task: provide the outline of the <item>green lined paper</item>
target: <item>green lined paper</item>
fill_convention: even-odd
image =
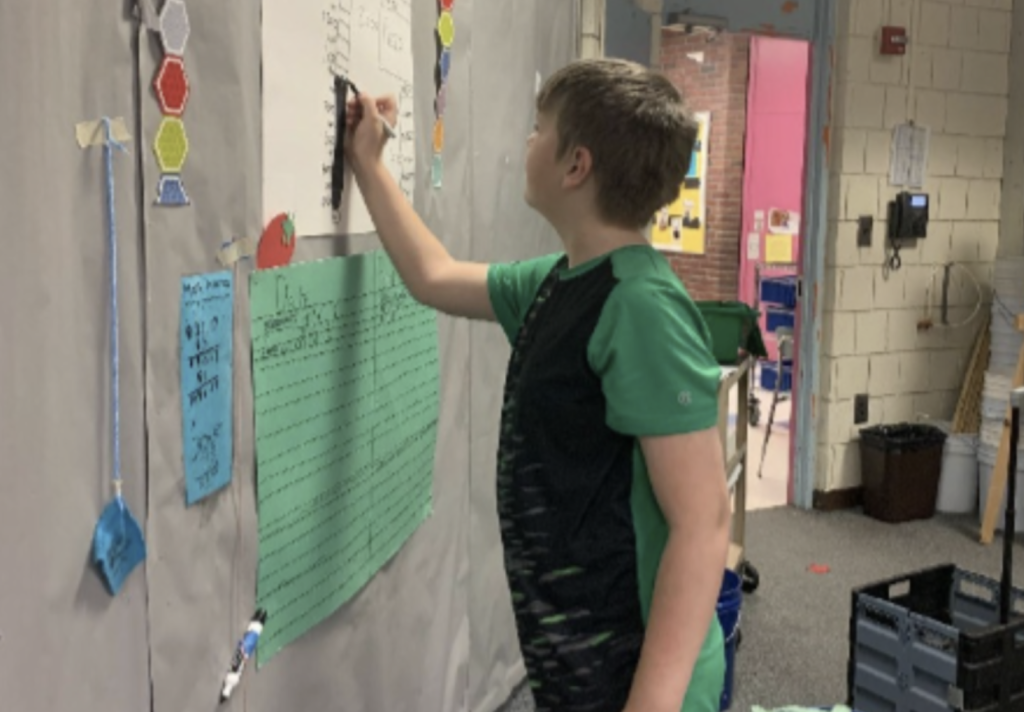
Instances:
[[[258,605],[270,614],[259,644],[260,665],[347,602],[393,556],[430,513],[437,422],[439,372],[436,315],[412,300],[385,253],[378,252],[256,272],[250,277],[259,531]]]

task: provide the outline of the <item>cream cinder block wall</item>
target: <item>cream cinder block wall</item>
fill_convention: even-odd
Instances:
[[[954,411],[964,369],[986,306],[970,326],[955,330],[939,327],[920,333],[916,325],[924,314],[930,280],[939,266],[934,284],[941,293],[941,265],[952,260],[963,265],[981,282],[986,303],[999,239],[1000,204],[1008,104],[1011,0],[839,0],[834,68],[827,249],[819,410],[817,490],[832,491],[861,485],[858,426],[854,426],[854,395],[868,393],[870,424],[901,422],[920,418],[949,419]],[[903,269],[885,274],[887,204],[902,188],[888,185],[892,128],[909,120],[931,128],[931,149],[925,189],[931,196],[931,220],[928,237],[902,250]],[[909,28],[910,45],[904,57],[883,57],[878,52],[880,28],[886,24]],[[973,283],[959,275],[953,281],[951,323],[965,320],[978,302]],[[872,247],[857,247],[857,218],[871,214],[875,222]]]

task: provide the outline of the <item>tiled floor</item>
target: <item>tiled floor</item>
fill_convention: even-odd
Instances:
[[[760,401],[761,418],[758,425],[748,429],[748,474],[747,511],[772,508],[786,505],[789,470],[789,455],[791,402],[785,393],[786,399],[778,402],[769,441],[765,450],[765,440],[773,396],[772,392],[757,389],[754,393]],[[736,406],[735,402],[730,409],[735,419]],[[759,467],[762,473],[758,477]],[[764,453],[762,467],[762,450]]]

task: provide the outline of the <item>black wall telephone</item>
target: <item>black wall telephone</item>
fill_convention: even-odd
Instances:
[[[893,253],[889,263],[890,269],[897,270],[901,267],[901,259],[899,255],[900,241],[906,239],[915,239],[927,237],[927,230],[929,219],[929,195],[922,193],[912,193],[904,191],[897,194],[896,199],[889,203],[888,216],[888,235]]]

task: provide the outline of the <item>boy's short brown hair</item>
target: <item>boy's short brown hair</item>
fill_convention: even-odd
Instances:
[[[597,206],[602,218],[619,227],[639,228],[647,225],[657,211],[674,200],[688,171],[698,129],[679,92],[666,77],[638,64],[618,59],[593,59],[573,62],[551,76],[537,97],[537,111],[557,117],[559,159],[576,147],[586,147],[593,155],[593,169],[598,189]]]

